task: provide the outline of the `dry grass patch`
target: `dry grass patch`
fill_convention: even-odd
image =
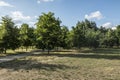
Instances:
[[[72,53],[74,54],[49,54],[51,55],[43,54],[35,54],[31,56],[24,58],[0,64],[0,80],[120,80],[120,59],[120,55],[117,54],[113,56],[114,55],[108,55],[110,54],[105,55],[105,54],[100,55],[94,54],[76,54]]]

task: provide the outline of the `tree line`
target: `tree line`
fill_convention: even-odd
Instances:
[[[69,30],[67,26],[61,26],[62,21],[58,18],[56,18],[52,12],[47,12],[49,13],[42,13],[42,15],[38,17],[36,24],[35,22],[36,27],[30,27],[27,23],[23,23],[20,27],[15,26],[15,24],[9,16],[6,16],[2,17],[0,25],[0,50],[2,53],[6,53],[6,50],[9,49],[15,50],[15,49],[20,47],[22,46],[26,48],[26,51],[29,46],[35,46],[36,48],[43,49],[43,50],[47,49],[49,54],[49,50],[51,50],[60,47],[65,49],[69,49],[74,48],[78,49],[82,47],[97,48],[112,48],[114,47],[119,48],[120,44],[120,25],[116,26],[118,28],[114,30],[113,30],[110,28],[105,28],[101,26],[99,29],[94,21],[85,20],[80,22],[79,20],[76,25],[71,28],[73,29]]]

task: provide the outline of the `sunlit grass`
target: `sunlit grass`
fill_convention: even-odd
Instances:
[[[19,54],[27,52],[32,52],[30,51],[35,50],[35,48],[31,49],[32,48],[28,48],[26,52],[26,49],[24,49],[18,48],[20,49],[17,49],[13,50],[9,49],[6,51],[6,55],[5,53],[0,53],[0,56],[5,56],[10,55]]]

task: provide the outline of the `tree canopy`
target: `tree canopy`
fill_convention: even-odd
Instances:
[[[76,25],[72,27],[71,31],[67,26],[61,24],[62,21],[58,18],[55,17],[54,13],[50,12],[46,13],[42,13],[37,20],[36,25],[36,27],[30,27],[30,25],[26,23],[24,23],[19,27],[15,26],[15,24],[9,16],[6,16],[2,17],[0,25],[0,51],[6,53],[6,50],[9,49],[15,50],[16,48],[21,47],[25,47],[26,49],[26,51],[29,46],[35,46],[36,48],[43,49],[43,50],[47,49],[49,54],[49,50],[55,49],[56,47],[60,47],[65,49],[72,48],[76,48],[78,49],[82,47],[97,48],[107,48],[107,47],[111,48],[115,47],[119,48],[120,46],[120,25],[116,26],[116,29],[114,30],[110,28],[100,27],[98,27],[94,21],[90,21],[86,19],[87,20],[82,21],[78,21]]]

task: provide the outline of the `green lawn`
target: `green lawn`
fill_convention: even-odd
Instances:
[[[119,49],[115,49],[111,50],[107,49],[101,49],[97,50],[92,50],[87,53],[81,53],[77,54],[76,52],[62,52],[62,54],[50,52],[52,53],[50,55],[39,53],[41,54],[35,54],[31,56],[24,58],[0,64],[0,79],[3,80],[120,80],[120,54]],[[112,51],[113,54],[107,52]]]

